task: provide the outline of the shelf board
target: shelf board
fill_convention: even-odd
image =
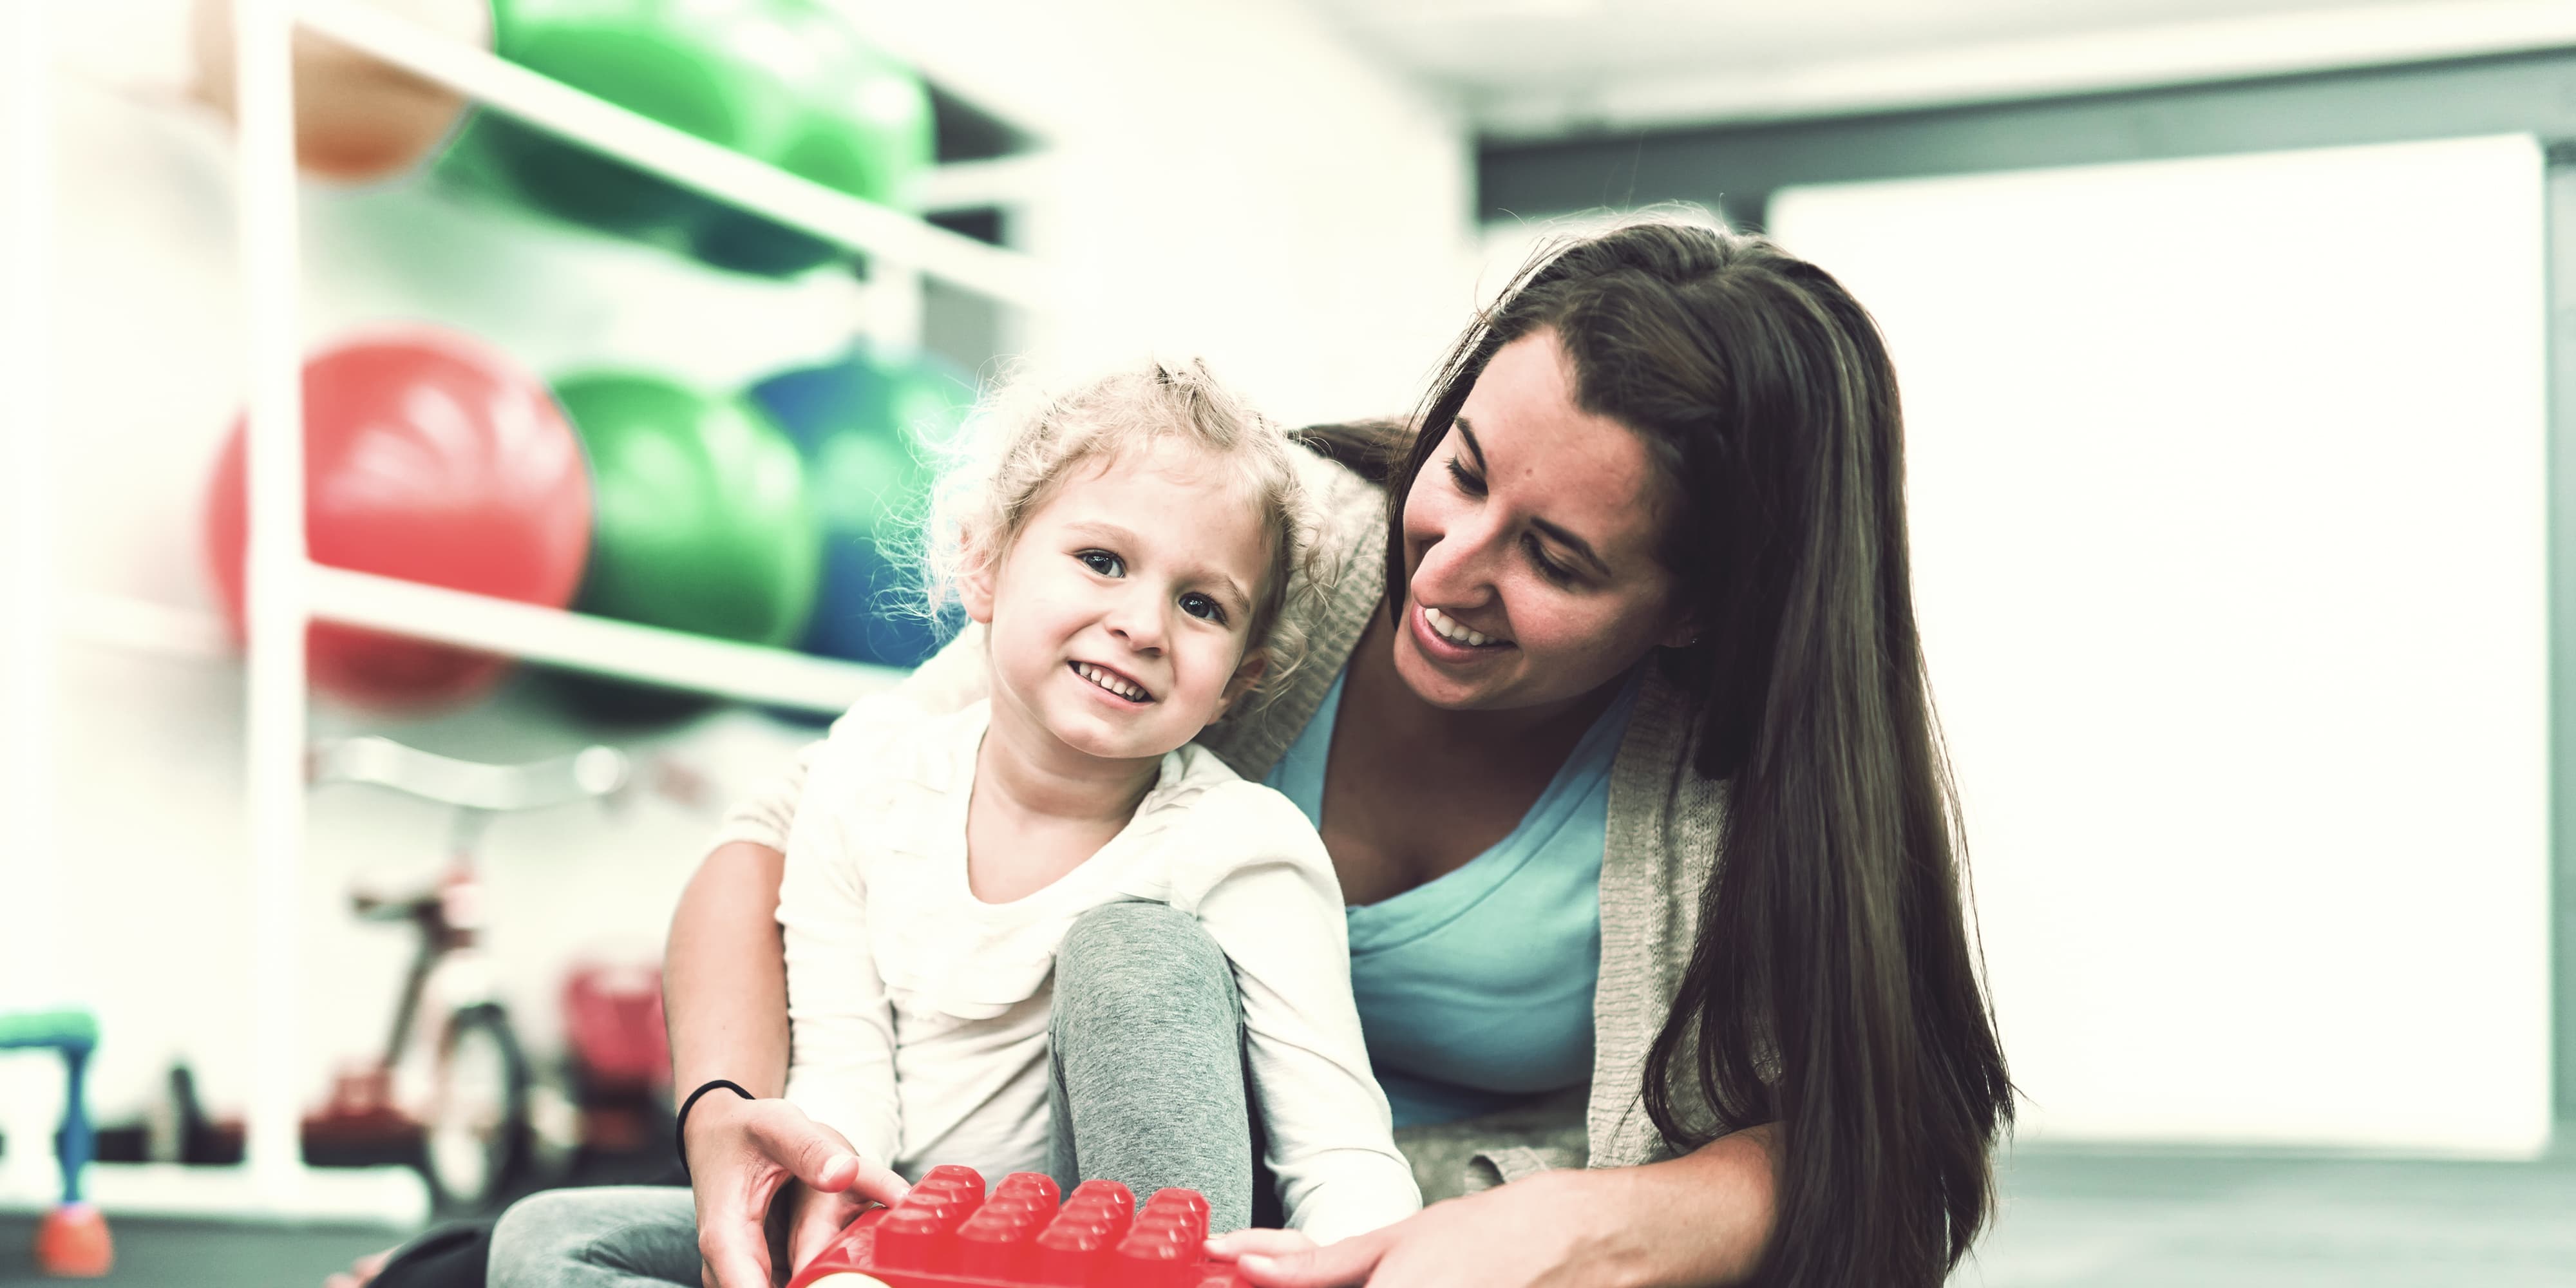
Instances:
[[[892,209],[846,195],[587,94],[492,54],[352,0],[296,0],[298,21],[313,30],[550,132],[617,157],[693,190],[864,253],[1039,312],[1053,311],[1049,291],[1036,262],[1021,254],[967,238]]]
[[[828,713],[844,711],[859,698],[893,685],[906,673],[899,669],[833,660],[780,649],[761,647],[311,564],[306,572],[306,594],[315,618],[631,680],[645,681],[748,701]]]

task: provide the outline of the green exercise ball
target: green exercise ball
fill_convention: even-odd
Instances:
[[[767,158],[788,172],[873,203],[908,212],[919,208],[921,182],[933,163],[934,143],[930,98],[922,80],[907,67],[861,44],[838,22],[815,23],[814,40],[833,55],[817,62],[834,70],[797,89],[798,118]],[[691,244],[698,257],[717,267],[770,276],[790,275],[847,256],[842,247],[784,226],[757,214],[711,201],[713,208],[697,225]]]
[[[817,0],[494,0],[494,50],[509,61],[657,121],[846,193],[908,210],[934,153],[929,97],[919,77],[862,42],[846,21]],[[597,228],[686,250],[719,267],[782,277],[846,255],[841,249],[498,113],[484,112],[469,127],[444,169],[461,184],[498,188],[537,209]]]
[[[494,0],[494,49],[500,56],[552,79],[711,142],[746,152],[781,131],[791,111],[787,93],[766,67],[761,41],[769,13],[782,0]],[[651,232],[697,210],[694,195],[640,169],[499,113],[483,112],[475,120],[465,146],[481,149],[512,191],[531,205],[568,219],[624,234]]]
[[[557,380],[554,390],[584,445],[591,465],[596,516],[589,563],[575,607],[582,612],[765,646],[790,647],[801,638],[814,604],[822,547],[819,521],[809,499],[804,468],[794,443],[740,397],[715,397],[655,375],[606,371]],[[704,706],[703,699],[620,682],[570,677],[563,686],[576,705],[596,717],[629,721],[664,720]]]

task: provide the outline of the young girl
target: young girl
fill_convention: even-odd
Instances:
[[[842,721],[811,769],[789,841],[780,898],[792,1036],[787,1098],[908,1178],[940,1163],[967,1163],[993,1179],[1012,1170],[1054,1171],[1069,1188],[1077,1140],[1049,1111],[1051,986],[1056,951],[1079,916],[1110,902],[1150,900],[1195,917],[1225,951],[1237,978],[1251,1076],[1290,1223],[1322,1240],[1385,1225],[1420,1206],[1409,1166],[1392,1142],[1388,1102],[1371,1077],[1348,979],[1343,901],[1321,838],[1286,796],[1238,777],[1191,739],[1291,661],[1279,614],[1307,521],[1286,438],[1193,365],[1128,369],[989,428],[982,459],[951,477],[934,510],[932,576],[985,635],[988,698],[949,716]],[[835,1201],[810,1195],[799,1208],[798,1241],[844,1214]]]
[[[1082,1178],[1081,1129],[1056,1086],[1051,1037],[1081,1022],[1050,1008],[1056,953],[1079,919],[1108,905],[1144,900],[1195,919],[1225,952],[1237,986],[1249,1087],[1288,1224],[1321,1243],[1389,1224],[1421,1206],[1410,1166],[1393,1143],[1389,1102],[1372,1077],[1350,988],[1343,899],[1320,837],[1286,796],[1238,776],[1190,739],[1293,665],[1296,648],[1280,612],[1308,524],[1287,438],[1192,365],[1127,368],[1021,413],[986,416],[976,457],[943,481],[932,524],[931,580],[984,634],[982,700],[937,717],[904,700],[872,701],[843,719],[811,764],[788,842],[779,900],[792,1034],[787,1098],[847,1139],[862,1158],[914,1179],[935,1164],[966,1163],[994,1180],[1011,1171],[1050,1171],[1067,1190]],[[675,1202],[563,1190],[518,1204],[496,1229],[490,1280],[496,1286],[700,1282],[685,1190]],[[790,1264],[809,1258],[852,1213],[850,1197],[801,1191],[789,1227]],[[1167,1145],[1178,1171],[1112,1180],[1188,1184],[1192,1156],[1222,1156],[1177,1126]],[[1244,1225],[1246,1213],[1210,1213],[1215,1231]]]

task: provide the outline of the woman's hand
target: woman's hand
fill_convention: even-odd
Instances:
[[[700,1099],[688,1118],[685,1146],[692,1177],[705,1288],[770,1288],[774,1281],[764,1221],[780,1186],[793,1179],[819,1194],[816,1201],[795,1210],[799,1219],[811,1214],[817,1227],[845,1204],[853,1211],[862,1200],[893,1205],[907,1192],[907,1184],[882,1164],[862,1159],[838,1132],[815,1122],[788,1101],[711,1095]],[[800,1247],[809,1227],[801,1219],[791,1230],[790,1263],[800,1261],[822,1245],[819,1237]]]
[[[1502,1187],[1434,1205],[1394,1225],[1319,1247],[1290,1231],[1249,1230],[1211,1242],[1210,1254],[1235,1260],[1244,1277],[1260,1288],[1359,1288],[1364,1284],[1407,1288],[1586,1288],[1630,1282],[1633,1265],[1587,1216],[1600,1192],[1581,1183],[1599,1178],[1569,1173],[1545,1173]]]

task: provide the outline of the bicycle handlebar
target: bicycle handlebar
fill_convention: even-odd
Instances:
[[[377,735],[317,742],[311,752],[309,782],[349,782],[379,786],[438,803],[493,812],[518,811],[607,796],[627,784],[632,774],[629,757],[611,746],[593,746],[569,756],[515,765],[499,765],[461,760],[422,751]]]

